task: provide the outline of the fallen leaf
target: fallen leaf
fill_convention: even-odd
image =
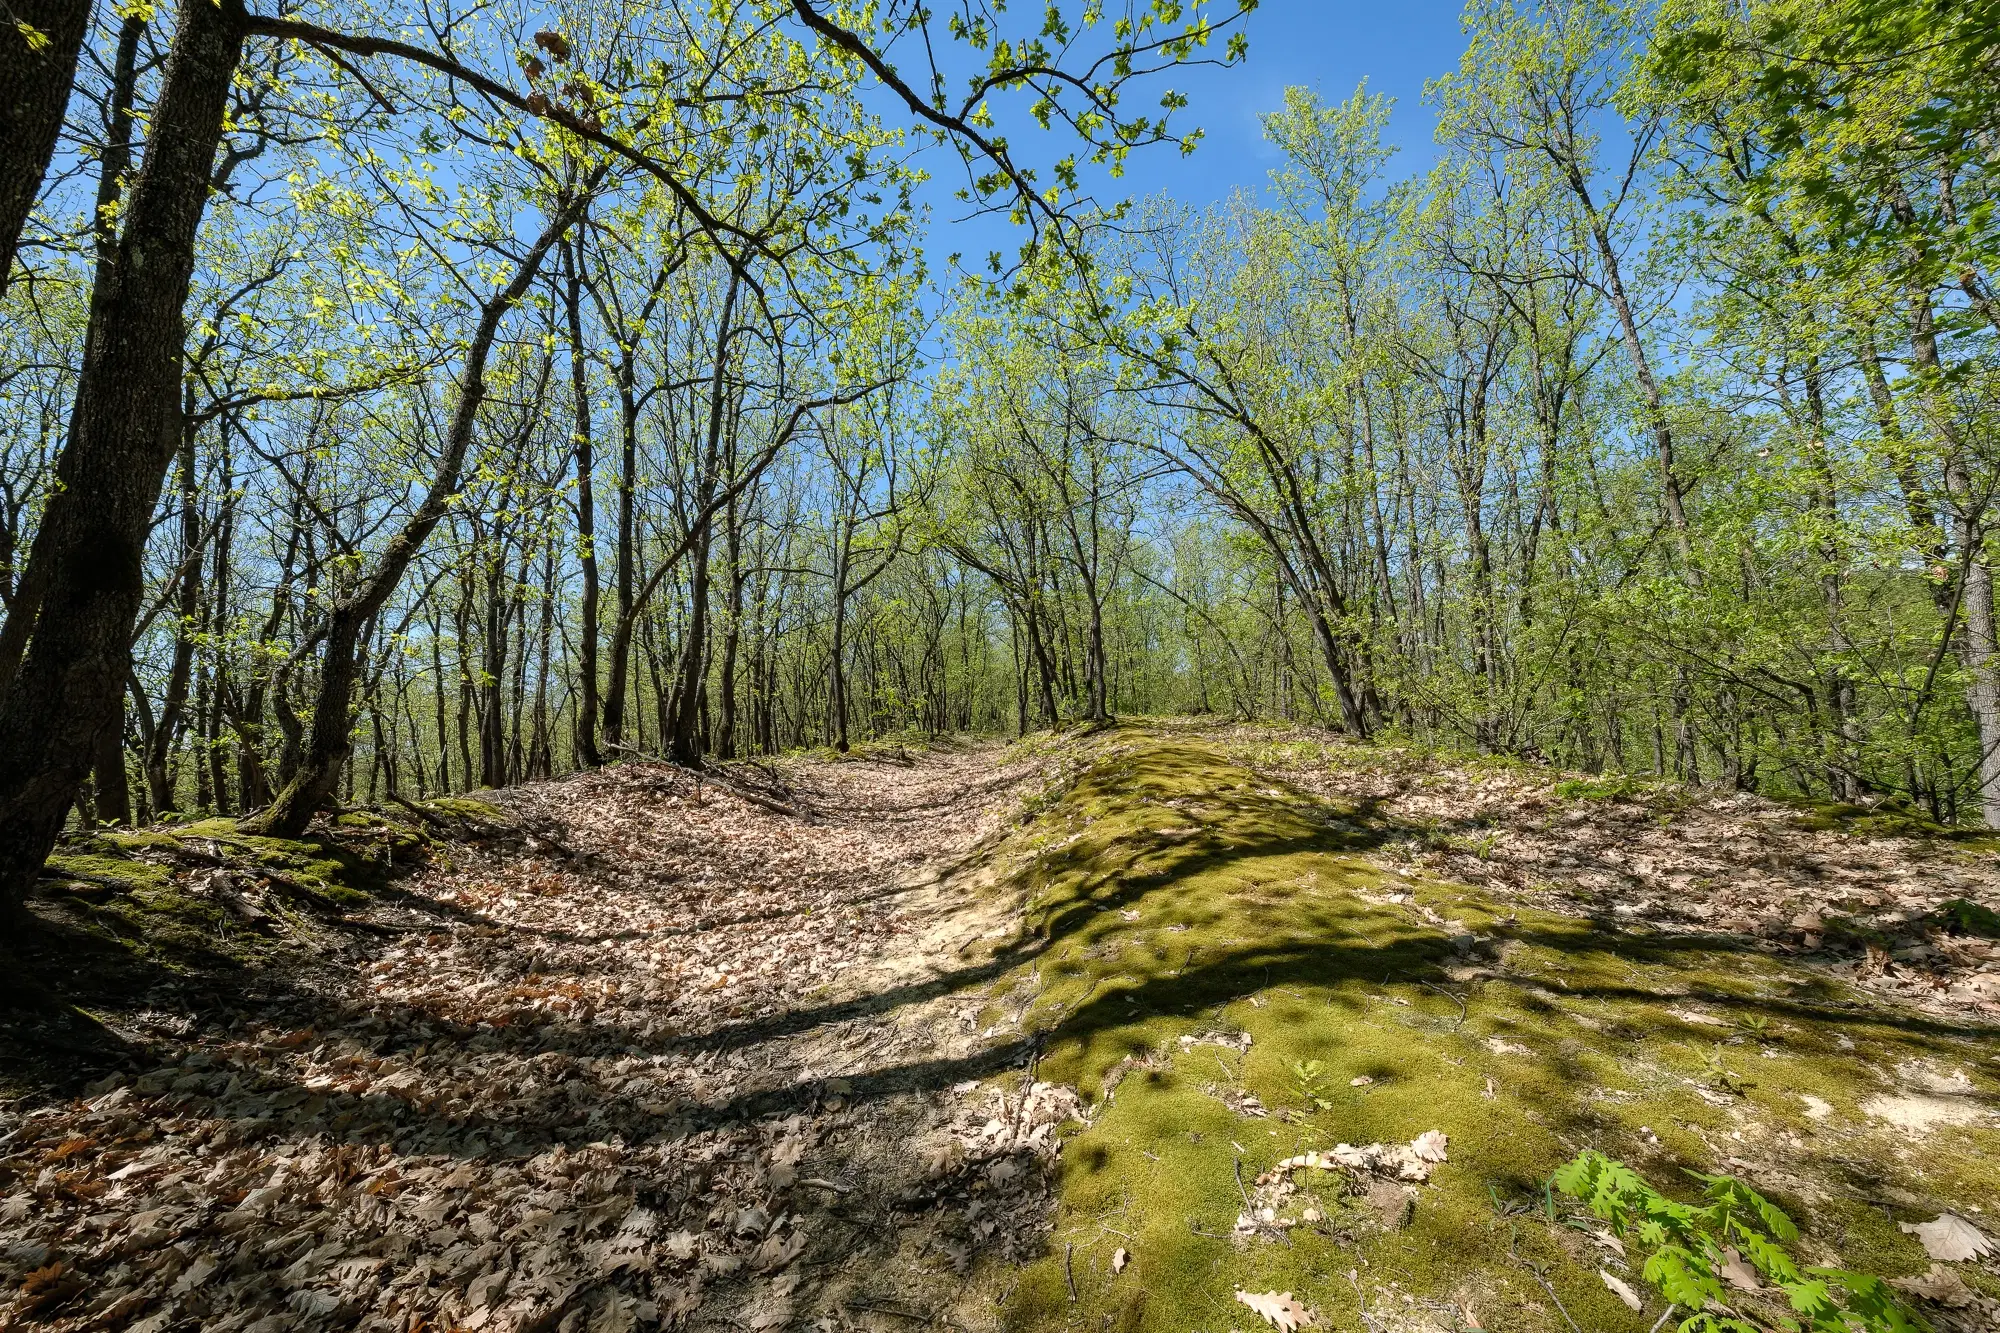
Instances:
[[[1283,1333],[1289,1333],[1314,1321],[1314,1316],[1288,1292],[1249,1293],[1239,1289],[1234,1292],[1235,1299],[1257,1313]]]
[[[807,1242],[804,1233],[795,1230],[783,1239],[776,1235],[768,1236],[759,1244],[749,1257],[750,1267],[759,1272],[771,1271],[791,1264],[803,1251]]]
[[[1954,1214],[1944,1213],[1930,1223],[1917,1224],[1903,1223],[1899,1228],[1904,1232],[1916,1236],[1930,1258],[1950,1262],[1978,1259],[1997,1252],[1994,1242],[1970,1222]]]
[[[1636,1312],[1642,1309],[1643,1301],[1637,1292],[1628,1284],[1604,1269],[1599,1269],[1599,1275],[1605,1286],[1632,1310]]]
[[[1979,1298],[1954,1271],[1941,1263],[1934,1263],[1926,1273],[1911,1277],[1892,1280],[1891,1285],[1918,1297],[1951,1309],[1965,1308],[1975,1303]]]
[[[1447,1160],[1448,1152],[1448,1136],[1439,1130],[1430,1130],[1421,1135],[1411,1143],[1411,1151],[1420,1160],[1433,1163],[1441,1163]]]
[[[1121,1273],[1130,1261],[1130,1252],[1121,1247],[1115,1250],[1111,1262],[1112,1272],[1116,1274]]]
[[[1728,1248],[1723,1251],[1725,1261],[1719,1270],[1721,1275],[1731,1286],[1746,1292],[1755,1292],[1762,1288],[1760,1276],[1755,1267],[1746,1261],[1736,1248]]]

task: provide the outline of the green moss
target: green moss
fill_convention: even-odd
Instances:
[[[1760,1182],[1802,1222],[1813,1254],[1895,1277],[1928,1263],[1896,1223],[1952,1207],[2000,1207],[2000,1136],[1979,1126],[1938,1127],[1916,1153],[1909,1132],[1870,1118],[1863,1103],[1896,1090],[1899,1068],[1965,1069],[1984,1097],[2000,1091],[1981,1046],[1990,1032],[1897,1012],[1764,955],[1694,940],[1599,932],[1587,921],[1527,910],[1463,886],[1405,880],[1373,864],[1368,850],[1402,832],[1272,781],[1182,734],[1125,729],[1094,739],[1082,766],[996,854],[1027,905],[1017,967],[991,989],[993,1015],[1040,1037],[1039,1077],[1077,1086],[1094,1114],[1063,1150],[1055,1243],[1021,1274],[1004,1311],[1013,1328],[1203,1329],[1251,1323],[1232,1290],[1291,1290],[1336,1327],[1360,1326],[1352,1269],[1375,1307],[1382,1288],[1475,1310],[1486,1328],[1527,1332],[1561,1325],[1524,1259],[1539,1264],[1577,1322],[1609,1333],[1650,1328],[1660,1309],[1633,1315],[1596,1278],[1603,1255],[1522,1209],[1550,1172],[1582,1147],[1597,1147],[1667,1181],[1683,1166],[1729,1170],[1731,1156],[1770,1164],[1782,1180]],[[1326,1220],[1239,1248],[1226,1238],[1244,1202],[1237,1187],[1291,1154],[1339,1143],[1404,1142],[1435,1128],[1451,1136],[1450,1159],[1420,1191],[1409,1226],[1394,1230],[1330,1174],[1302,1173],[1291,1213],[1313,1203]],[[1127,1247],[1133,1266],[1114,1277],[1110,1255]]]
[[[2000,913],[1964,898],[1948,900],[1938,910],[1951,933],[1977,936],[1988,939],[2000,939]]]
[[[1656,780],[1618,772],[1591,778],[1566,779],[1555,783],[1554,793],[1559,799],[1590,802],[1645,800],[1672,792],[1672,786]]]
[[[1994,842],[1988,830],[1950,827],[1939,823],[1904,798],[1894,796],[1872,806],[1813,800],[1792,800],[1801,811],[1791,819],[1794,826],[1809,831],[1838,832],[1864,838],[1907,838],[1949,840],[1962,843],[1975,850],[1984,850]]]
[[[60,850],[50,857],[47,864],[52,871],[98,887],[129,891],[166,885],[170,877],[164,867],[129,858],[110,839],[93,839],[79,847]]]
[[[111,830],[107,829],[95,835],[95,840],[115,848],[126,854],[135,854],[147,851],[172,851],[179,847],[179,839],[174,834],[154,829],[129,829]]]
[[[468,796],[447,796],[434,798],[417,803],[423,808],[436,814],[503,826],[510,823],[508,816],[496,805]]]

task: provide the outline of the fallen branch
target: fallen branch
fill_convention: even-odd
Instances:
[[[674,768],[687,773],[697,781],[711,784],[751,804],[778,814],[812,823],[818,823],[816,816],[810,811],[764,795],[723,777],[715,769],[696,769],[675,763]]]

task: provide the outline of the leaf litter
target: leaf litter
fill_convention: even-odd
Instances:
[[[777,1328],[917,1290],[951,1290],[979,1255],[1018,1256],[1047,1232],[1057,1127],[1082,1112],[1073,1092],[1023,1078],[990,1078],[1028,1061],[1016,1034],[982,1037],[923,904],[940,871],[999,825],[1037,761],[998,766],[992,750],[942,751],[913,763],[797,763],[784,772],[786,803],[662,765],[636,764],[494,795],[527,836],[503,849],[464,848],[419,873],[363,966],[264,981],[157,1067],[104,1079],[81,1098],[10,1111],[0,1151],[0,1326],[255,1331],[325,1328],[597,1331],[653,1326]]]
[[[1662,935],[1730,935],[1879,995],[1938,1014],[1991,1020],[2000,1016],[2000,859],[1989,840],[1964,841],[1910,818],[1832,817],[1747,793],[1611,778],[1595,784],[1534,766],[1452,762],[1393,747],[1349,747],[1311,733],[1242,728],[1256,767],[1313,794],[1362,805],[1404,832],[1382,859],[1417,874],[1495,890],[1539,908]]]

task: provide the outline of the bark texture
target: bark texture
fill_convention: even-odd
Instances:
[[[52,157],[72,89],[81,46],[89,26],[91,0],[11,0],[0,20],[0,297],[4,295],[25,225]],[[39,40],[31,40],[26,29],[32,29]]]
[[[0,698],[0,903],[18,903],[50,851],[109,728],[118,724],[135,620],[143,592],[142,555],[150,521],[181,432],[182,315],[230,87],[243,45],[243,11],[238,0],[184,6],[153,117],[145,162],[131,190],[123,229],[95,286],[69,438],[56,465],[56,484],[34,546],[29,577],[38,580],[42,599],[24,658]]]

